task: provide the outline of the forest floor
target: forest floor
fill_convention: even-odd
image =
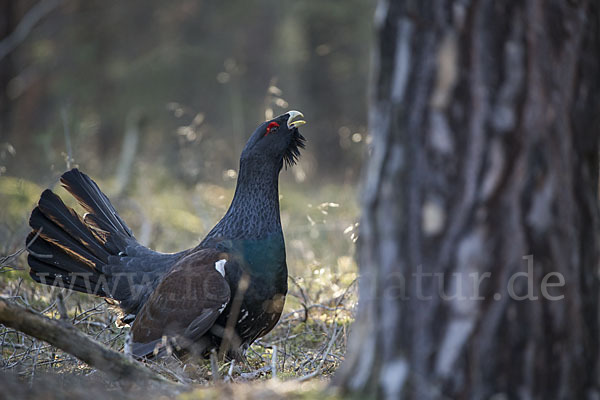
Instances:
[[[343,359],[356,301],[357,273],[354,256],[358,212],[354,187],[348,186],[324,186],[316,189],[284,182],[280,190],[282,222],[286,239],[289,276],[289,290],[283,315],[275,329],[252,345],[247,354],[248,365],[219,362],[217,378],[208,360],[180,360],[174,357],[147,363],[148,367],[172,381],[184,384],[195,389],[181,394],[181,398],[272,398],[285,397],[310,398],[315,391],[327,396],[322,390]],[[111,181],[98,181],[141,242],[159,251],[176,251],[191,247],[224,213],[233,194],[233,181],[223,185],[201,184],[190,187],[153,175],[153,181],[137,183],[130,192],[116,197],[110,194]],[[74,396],[81,391],[88,394],[93,391],[124,396],[123,387],[70,355],[41,341],[0,325],[0,380],[5,388],[13,387],[11,398],[36,396],[33,390],[42,390],[46,398],[62,398],[69,393]],[[116,327],[116,314],[101,298],[35,284],[28,276],[24,254],[0,268],[0,295],[49,317],[58,318],[61,292],[70,322],[93,338],[118,351],[122,351],[129,327]],[[12,254],[23,247],[23,240],[27,233],[27,218],[43,188],[26,180],[4,176],[0,180],[0,243],[0,257]],[[71,206],[77,206],[58,184],[54,189]],[[137,397],[143,388],[130,388],[132,397]]]

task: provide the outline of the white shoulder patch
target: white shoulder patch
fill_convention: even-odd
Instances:
[[[224,278],[225,276],[225,265],[227,261],[226,259],[221,259],[223,260],[218,260],[215,264],[215,268]]]

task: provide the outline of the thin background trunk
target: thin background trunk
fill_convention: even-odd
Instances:
[[[598,3],[594,1],[539,0],[379,1],[376,13],[377,44],[374,56],[369,123],[374,142],[364,182],[364,197],[359,254],[361,274],[359,309],[345,362],[336,382],[348,391],[392,398],[431,399],[437,398],[482,399],[498,394],[521,399],[598,399],[599,322],[598,309],[598,216],[597,189],[600,100],[600,52]],[[528,260],[533,260],[531,287],[523,277],[513,281],[517,295],[530,291],[538,300],[514,300],[507,291],[514,273],[527,272]],[[565,295],[562,300],[551,301],[540,292],[545,274],[558,271],[565,279],[564,286],[547,290],[553,296]],[[475,289],[472,274],[491,274]],[[443,273],[444,280],[424,275],[418,273]]]
[[[9,130],[9,103],[8,84],[12,78],[14,71],[12,56],[10,54],[0,60],[0,142]],[[11,0],[0,0],[0,41],[4,40],[14,29],[14,2]]]

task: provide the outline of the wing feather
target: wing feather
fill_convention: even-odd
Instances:
[[[164,278],[151,295],[137,316],[132,328],[134,349],[145,349],[151,347],[141,345],[155,342],[164,336],[173,337],[180,337],[193,342],[201,338],[213,325],[230,300],[230,289],[228,283],[215,267],[216,262],[226,257],[218,251],[213,249],[203,249],[182,258]],[[146,354],[133,354],[139,357]]]

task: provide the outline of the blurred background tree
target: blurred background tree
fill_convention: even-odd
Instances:
[[[65,168],[65,155],[68,150],[64,132],[69,131],[73,159],[92,175],[110,176],[116,173],[128,123],[137,124],[140,136],[132,171],[149,166],[157,167],[168,176],[192,184],[222,176],[214,171],[236,170],[240,150],[254,127],[267,116],[293,109],[303,110],[310,125],[304,130],[309,140],[308,149],[299,168],[293,172],[296,180],[355,182],[366,138],[366,88],[373,2],[361,0],[333,1],[269,1],[253,2],[237,0],[225,2],[190,0],[161,1],[51,0],[1,0],[0,36],[4,45],[18,26],[29,28],[6,55],[0,54],[0,134],[2,175],[17,175],[37,182],[56,176]]]

